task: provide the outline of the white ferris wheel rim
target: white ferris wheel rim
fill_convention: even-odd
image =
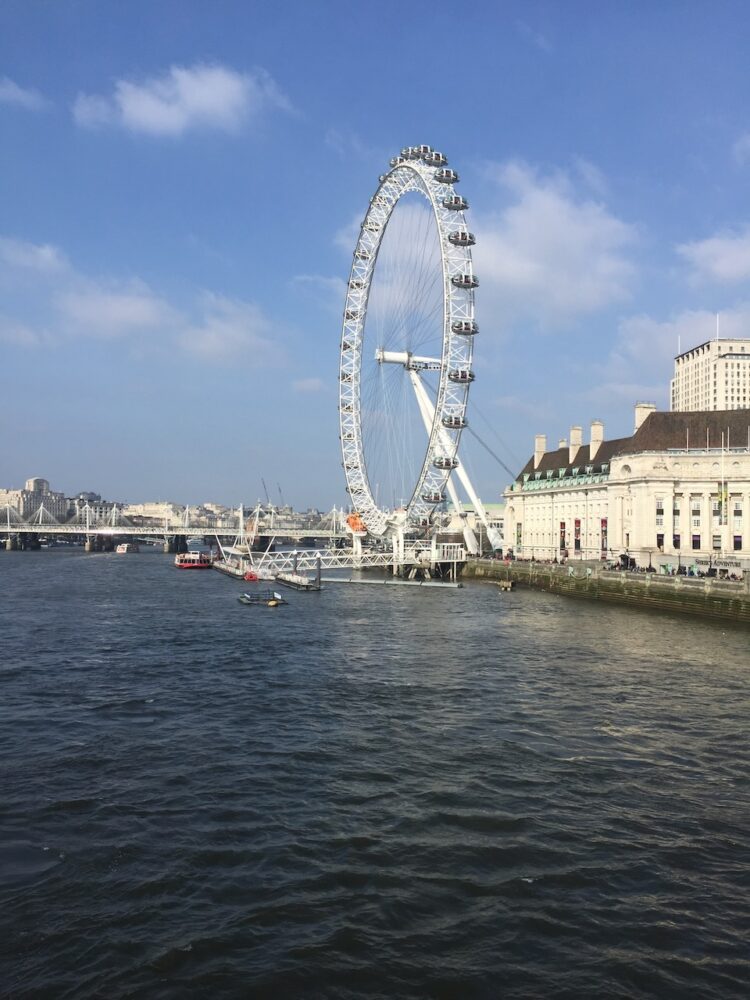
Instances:
[[[466,201],[453,191],[458,176],[446,167],[447,159],[427,146],[409,147],[391,161],[391,170],[382,175],[361,226],[348,282],[340,349],[339,408],[343,464],[351,504],[371,534],[382,535],[395,526],[407,529],[428,526],[435,506],[445,497],[444,489],[452,470],[458,466],[457,452],[462,429],[465,425],[469,386],[474,377],[471,366],[476,325],[474,318],[474,278],[471,251],[474,241],[465,224]],[[363,443],[361,396],[362,353],[369,297],[381,245],[390,217],[402,196],[416,191],[428,200],[439,239],[443,294],[442,349],[433,418],[422,465],[407,504],[397,512],[378,505],[369,481]],[[456,243],[457,235],[468,238],[466,243]]]

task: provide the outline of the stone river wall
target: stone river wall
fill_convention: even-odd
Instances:
[[[571,564],[560,566],[552,564],[514,561],[509,563],[490,559],[469,559],[461,575],[465,579],[510,580],[519,586],[526,586],[563,595],[618,603],[638,608],[691,614],[750,626],[750,573],[741,582],[727,581],[714,578],[695,578],[602,569],[599,565]]]

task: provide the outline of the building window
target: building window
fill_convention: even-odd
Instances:
[[[716,535],[716,534],[712,536],[712,547],[714,551],[720,551],[722,546],[721,543],[721,535]]]
[[[581,551],[581,523],[580,519],[575,519],[574,524],[574,549],[577,553]]]
[[[733,535],[733,547],[734,551],[740,551],[742,548],[742,535]]]
[[[692,534],[692,550],[700,550],[700,546],[701,538],[700,534]]]
[[[673,547],[676,551],[680,549],[680,534],[673,534]]]
[[[601,551],[604,552],[607,550],[608,522],[607,518],[601,518]]]
[[[659,551],[663,551],[664,547],[664,533],[657,533],[656,538],[656,544]]]

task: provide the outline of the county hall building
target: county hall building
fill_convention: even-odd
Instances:
[[[536,436],[534,452],[513,484],[505,492],[505,544],[520,559],[615,559],[625,554],[642,567],[678,567],[696,563],[750,569],[750,408],[661,413],[650,403],[637,403],[635,409],[635,428],[632,436],[606,441],[601,421],[592,421],[588,442],[583,442],[582,427],[572,427],[568,440],[561,440],[556,450],[548,450],[545,435]]]

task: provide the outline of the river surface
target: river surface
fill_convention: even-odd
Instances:
[[[161,552],[122,556],[61,549],[0,554],[0,996],[11,998],[524,998],[747,998],[750,979],[750,634],[731,627],[478,584],[456,590],[330,585],[320,594],[289,594],[284,608],[245,607],[235,600],[243,586],[214,572],[178,572]]]

